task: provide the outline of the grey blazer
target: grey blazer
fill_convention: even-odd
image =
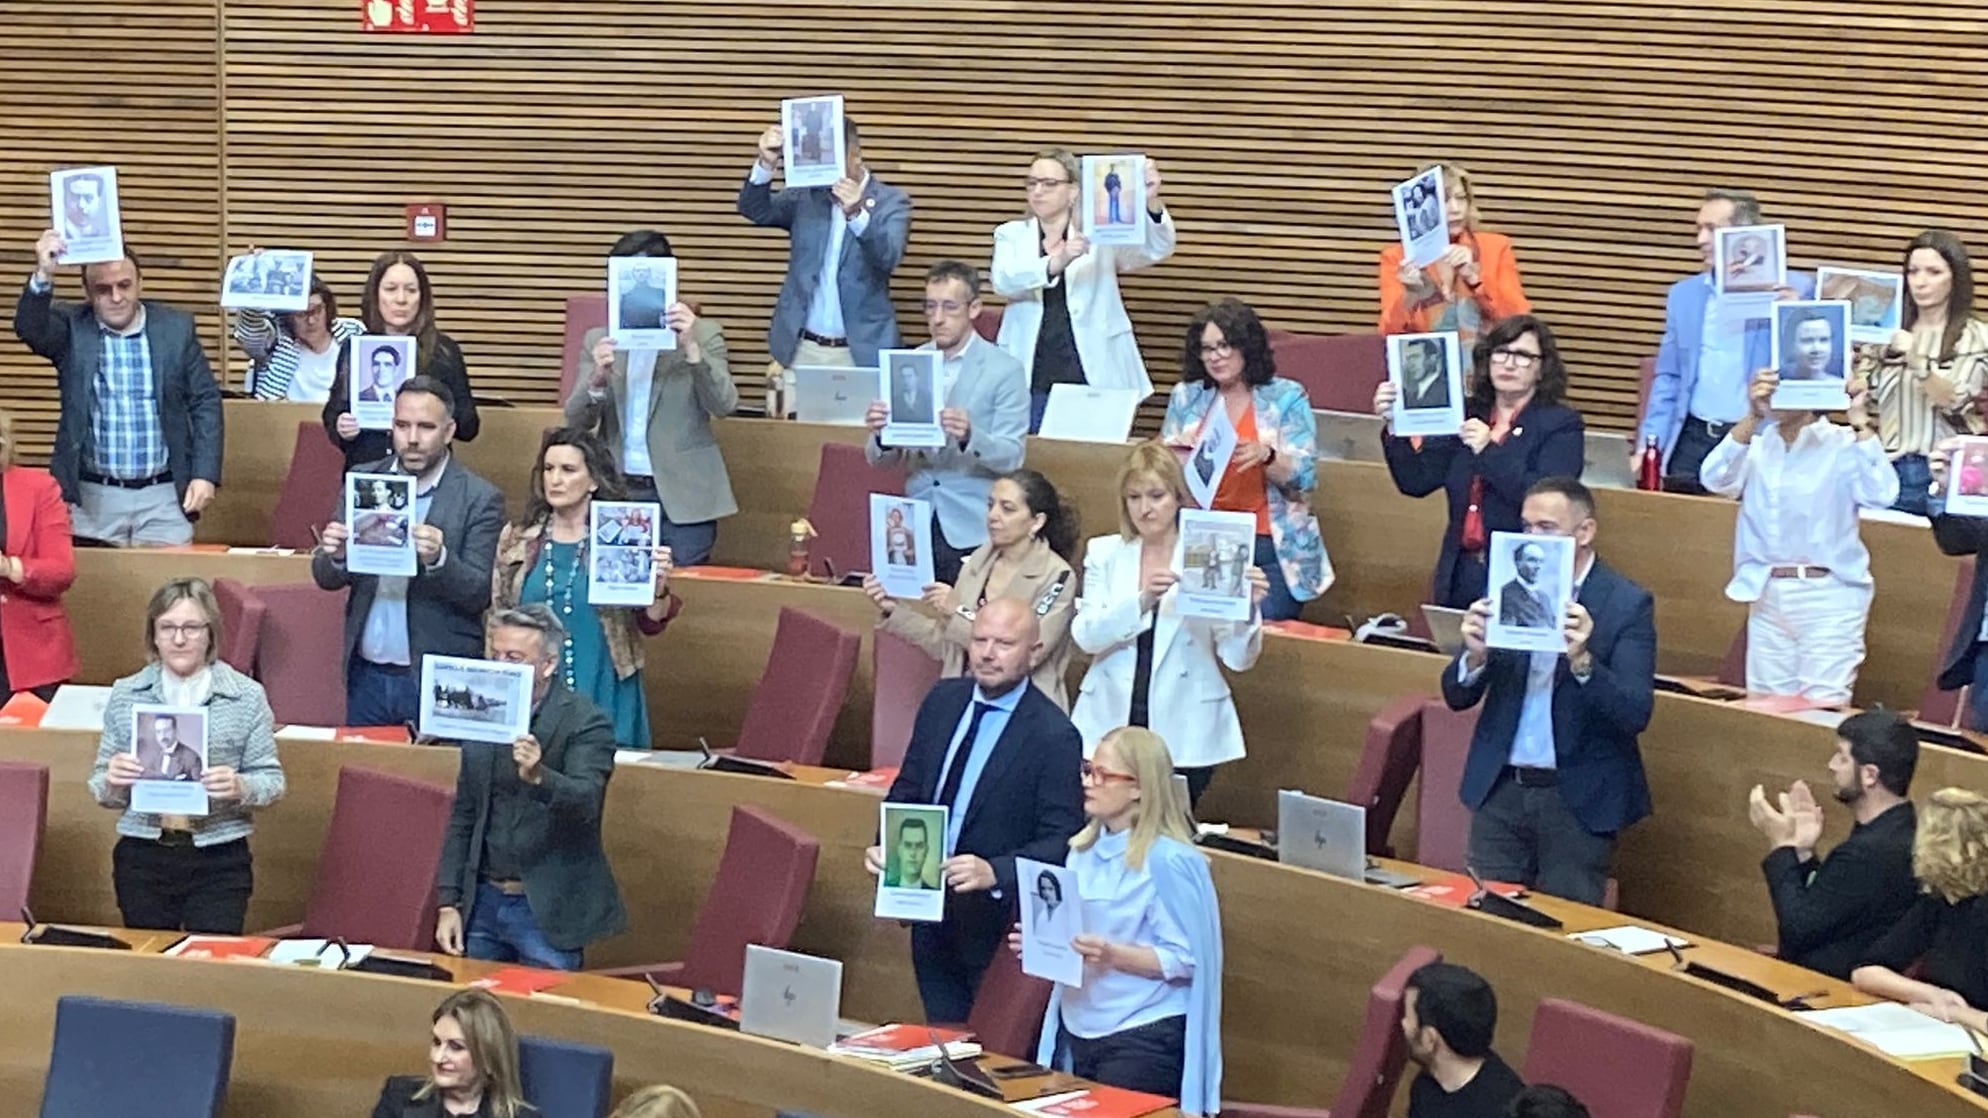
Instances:
[[[223,454],[223,422],[220,391],[197,333],[192,314],[148,299],[143,304],[161,432],[167,451],[167,467],[182,500],[190,480],[203,479],[219,487]],[[49,361],[56,370],[61,411],[49,468],[68,503],[76,505],[83,450],[91,441],[91,417],[96,408],[96,384],[101,355],[100,326],[90,304],[55,303],[52,289],[38,293],[30,282],[19,297],[14,322],[15,332],[31,351]]]
[[[864,446],[870,464],[901,463],[908,469],[906,496],[931,502],[947,541],[956,549],[970,550],[987,542],[986,518],[988,498],[994,478],[1022,466],[1030,403],[1029,387],[1019,360],[975,333],[970,333],[959,373],[945,396],[944,406],[966,410],[971,427],[965,447],[951,441],[939,448],[885,448],[873,432]],[[929,341],[919,349],[933,348]]]
[[[504,498],[500,491],[451,457],[434,492],[425,522],[441,530],[446,552],[441,567],[420,569],[408,585],[408,635],[411,663],[417,670],[425,653],[474,658],[483,655],[483,615],[491,603],[491,574],[497,542],[504,520]],[[313,555],[312,572],[315,583],[327,591],[350,587],[345,617],[342,665],[349,662],[357,647],[374,599],[379,576],[349,574],[342,557],[334,558],[320,551]],[[396,459],[390,457],[356,467],[354,473],[391,473]],[[330,518],[342,522],[349,520],[341,493]]]
[[[907,192],[870,175],[862,204],[869,216],[863,235],[844,237],[837,275],[841,306],[852,359],[858,367],[876,365],[878,350],[897,347],[900,337],[889,291],[889,277],[905,254],[913,205]],[[769,325],[769,348],[774,360],[790,368],[822,269],[837,205],[828,187],[773,190],[771,182],[755,185],[748,176],[737,197],[738,212],[756,225],[787,229],[790,237],[790,263]]]
[[[722,455],[711,430],[711,418],[729,416],[738,406],[738,394],[730,373],[722,326],[714,320],[699,317],[691,330],[704,358],[694,365],[686,360],[682,349],[658,353],[650,390],[647,442],[656,488],[669,520],[683,525],[732,516],[738,509]],[[619,350],[607,385],[598,397],[588,388],[594,346],[606,334],[602,328],[588,331],[581,348],[581,369],[564,410],[568,424],[597,432],[623,470],[623,419],[627,411],[627,353]]]

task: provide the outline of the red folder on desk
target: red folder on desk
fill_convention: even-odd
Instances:
[[[1477,888],[1468,876],[1459,874],[1446,874],[1400,891],[1405,894],[1448,907],[1463,908]],[[1516,899],[1525,893],[1524,887],[1516,884],[1493,882],[1487,884],[1487,889],[1500,896]]]
[[[561,984],[573,976],[566,972],[517,966],[507,966],[473,982],[469,985],[491,991],[526,996]]]
[[[39,726],[50,705],[31,692],[23,691],[13,694],[0,709],[0,727],[19,728],[33,728]]]
[[[255,936],[188,935],[163,953],[168,956],[199,959],[226,960],[259,959],[277,942],[274,938]]]
[[[1014,1108],[1030,1113],[1065,1118],[1136,1118],[1174,1105],[1176,1099],[1108,1086],[1099,1085],[1071,1094],[1014,1104]]]

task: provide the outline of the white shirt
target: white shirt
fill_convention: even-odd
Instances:
[[[1526,689],[1508,758],[1508,765],[1532,768],[1557,768],[1557,751],[1553,733],[1552,698],[1563,653],[1534,652],[1529,654]],[[1465,671],[1463,658],[1458,659],[1458,679],[1465,687],[1473,684],[1486,668],[1482,665],[1476,671]],[[1576,598],[1594,563],[1594,557],[1591,553],[1582,569],[1577,572],[1573,588]],[[1583,684],[1587,681],[1577,676],[1576,681]]]
[[[654,371],[659,351],[652,349],[630,350],[627,356],[627,375],[625,387],[625,413],[622,423],[622,471],[624,475],[653,476],[654,472],[647,441],[649,412],[652,395]]]
[[[1697,373],[1687,405],[1689,414],[1703,420],[1721,423],[1732,423],[1744,418],[1748,410],[1747,392],[1752,371],[1745,368],[1745,330],[1729,330],[1725,321],[1730,312],[1721,305],[1721,296],[1714,293],[1706,301],[1701,328]],[[1713,284],[1709,272],[1700,277],[1709,289]]]
[[[821,269],[808,310],[805,329],[819,336],[837,338],[846,337],[843,313],[840,301],[838,279],[843,247],[847,236],[861,236],[869,223],[869,210],[862,207],[854,218],[847,218],[838,201],[834,206],[829,239],[821,264]],[[753,162],[749,180],[755,185],[763,185],[771,181],[771,173],[758,161]],[[871,176],[866,169],[858,189],[866,189]]]
[[[327,400],[337,372],[337,360],[340,348],[335,339],[323,353],[316,353],[300,343],[296,348],[296,368],[286,390],[286,400],[322,404]]]
[[[1764,423],[1744,446],[1728,435],[1705,457],[1700,480],[1709,491],[1740,500],[1734,547],[1735,572],[1725,591],[1730,599],[1746,603],[1758,600],[1774,566],[1811,565],[1827,568],[1838,583],[1858,587],[1871,587],[1868,552],[1859,535],[1859,508],[1888,508],[1898,497],[1898,479],[1876,436],[1859,441],[1851,429],[1820,418],[1801,428],[1792,447],[1773,426]]]
[[[1125,860],[1130,831],[1102,831],[1093,847],[1070,854],[1066,865],[1075,872],[1082,909],[1082,933],[1099,936],[1110,942],[1153,948],[1165,978],[1156,980],[1127,972],[1087,964],[1083,987],[1062,987],[1061,1012],[1064,1026],[1073,1034],[1090,1040],[1187,1013],[1194,962],[1187,936],[1161,904],[1148,869],[1130,870]]]

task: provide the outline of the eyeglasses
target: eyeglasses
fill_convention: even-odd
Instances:
[[[1224,341],[1213,345],[1204,345],[1200,347],[1200,353],[1203,358],[1225,358],[1232,355],[1235,351],[1234,345]]]
[[[1065,178],[1050,178],[1030,177],[1025,180],[1025,184],[1028,190],[1046,190],[1058,186],[1069,185],[1073,180]]]
[[[969,305],[949,300],[944,301],[926,300],[923,305],[925,313],[930,314],[936,311],[942,311],[947,314],[955,314],[965,309]]]
[[[1138,776],[1105,768],[1089,760],[1082,762],[1080,770],[1081,777],[1084,781],[1105,784],[1116,782],[1137,784]]]
[[[1509,365],[1515,368],[1527,368],[1539,363],[1542,357],[1540,353],[1508,347],[1500,347],[1493,350],[1490,356],[1493,361]]]
[[[201,622],[178,624],[160,622],[154,626],[155,637],[162,640],[179,639],[192,640],[206,633],[210,628],[209,623]]]
[[[324,315],[326,311],[324,304],[320,303],[311,305],[304,310],[289,312],[289,316],[292,320],[315,318]]]

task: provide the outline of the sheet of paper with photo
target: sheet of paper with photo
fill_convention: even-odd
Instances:
[[[895,598],[916,600],[921,597],[925,586],[935,581],[931,533],[932,508],[929,502],[891,495],[872,493],[870,499],[871,570],[888,594]]]
[[[112,166],[92,166],[55,171],[50,173],[51,227],[60,234],[64,242],[64,250],[57,258],[57,264],[77,265],[118,260],[124,257],[116,168]]]
[[[844,140],[844,98],[840,95],[783,99],[782,112],[784,187],[831,187],[846,177],[847,156]]]
[[[1437,333],[1398,335],[1387,337],[1388,376],[1397,391],[1390,426],[1396,436],[1455,436],[1464,424],[1465,413],[1460,336],[1454,332]],[[1426,382],[1428,389],[1418,388]]]
[[[1071,945],[1074,938],[1083,932],[1082,903],[1074,870],[1017,856],[1015,863],[1022,937],[1021,966],[1025,974],[1074,987],[1083,986],[1084,962]]]
[[[533,689],[533,667],[528,664],[426,654],[422,657],[418,730],[421,735],[443,740],[476,741],[508,745],[529,734]]]
[[[401,383],[412,376],[416,350],[416,339],[410,336],[362,335],[352,338],[348,345],[347,406],[362,430],[392,430],[394,395]]]
[[[1191,450],[1183,466],[1189,491],[1201,508],[1209,508],[1239,441],[1239,437],[1223,403],[1217,395],[1212,403]]]
[[[1849,407],[1847,380],[1853,365],[1849,333],[1850,303],[1832,300],[1790,300],[1774,302],[1770,315],[1770,352],[1780,379],[1769,402],[1774,409],[1836,411]],[[1799,359],[1808,353],[1811,334],[1826,348],[1824,371],[1808,375],[1785,359],[1784,345]]]
[[[1138,153],[1085,155],[1081,161],[1081,204],[1083,217],[1078,224],[1091,246],[1143,245],[1147,234],[1147,207],[1145,185],[1145,156]]]
[[[1944,511],[1947,515],[1988,518],[1988,437],[1967,436],[1959,438],[1948,465],[1945,481]]]
[[[874,910],[877,917],[919,922],[940,922],[944,917],[945,891],[939,866],[942,861],[949,811],[945,806],[886,802],[880,804],[880,834],[884,855],[883,872],[879,874]]]
[[[654,558],[662,512],[658,502],[608,501],[592,500],[589,515],[589,567],[588,604],[595,605],[646,607],[656,601]]]
[[[943,405],[942,355],[938,350],[886,349],[879,352],[878,397],[887,405],[887,421],[879,436],[880,445],[895,447],[939,447],[945,444],[945,435],[939,424],[939,412]]]
[[[1127,440],[1138,409],[1146,396],[1137,389],[1100,388],[1082,384],[1058,383],[1051,387],[1038,438],[1121,444]]]
[[[1786,231],[1783,225],[1758,225],[1754,226],[1733,226],[1713,230],[1713,275],[1715,295],[1739,292],[1771,292],[1786,285]]]
[[[1418,267],[1427,267],[1441,259],[1450,247],[1442,169],[1439,165],[1394,185],[1391,191],[1404,262]]]
[[[352,574],[412,577],[419,572],[412,530],[416,522],[414,477],[403,474],[354,473],[345,474],[345,506],[347,514],[346,570]]]
[[[1564,628],[1567,606],[1573,595],[1575,541],[1571,537],[1494,531],[1490,541],[1489,580],[1491,609],[1485,644],[1492,648],[1531,652],[1563,652],[1567,649]]]
[[[1253,564],[1256,521],[1253,513],[1182,509],[1172,567],[1179,579],[1175,585],[1174,608],[1180,616],[1245,622],[1251,614],[1253,592],[1246,573]]]
[[[279,313],[291,313],[308,310],[314,257],[313,252],[298,250],[265,250],[231,257],[224,272],[220,305],[225,309],[251,309]]]
[[[678,261],[673,257],[607,257],[607,330],[616,350],[675,350],[678,344],[676,331],[666,326],[669,307],[678,301]]]
[[[1840,300],[1850,304],[1850,341],[1856,345],[1887,345],[1901,325],[1904,282],[1901,273],[1828,266],[1817,269],[1816,293],[1819,300]]]
[[[203,707],[177,707],[153,704],[135,704],[131,711],[130,755],[145,771],[130,788],[130,810],[141,813],[200,817],[210,813],[209,797],[202,782],[209,754],[207,709]],[[169,752],[164,748],[168,736],[175,747]]]

